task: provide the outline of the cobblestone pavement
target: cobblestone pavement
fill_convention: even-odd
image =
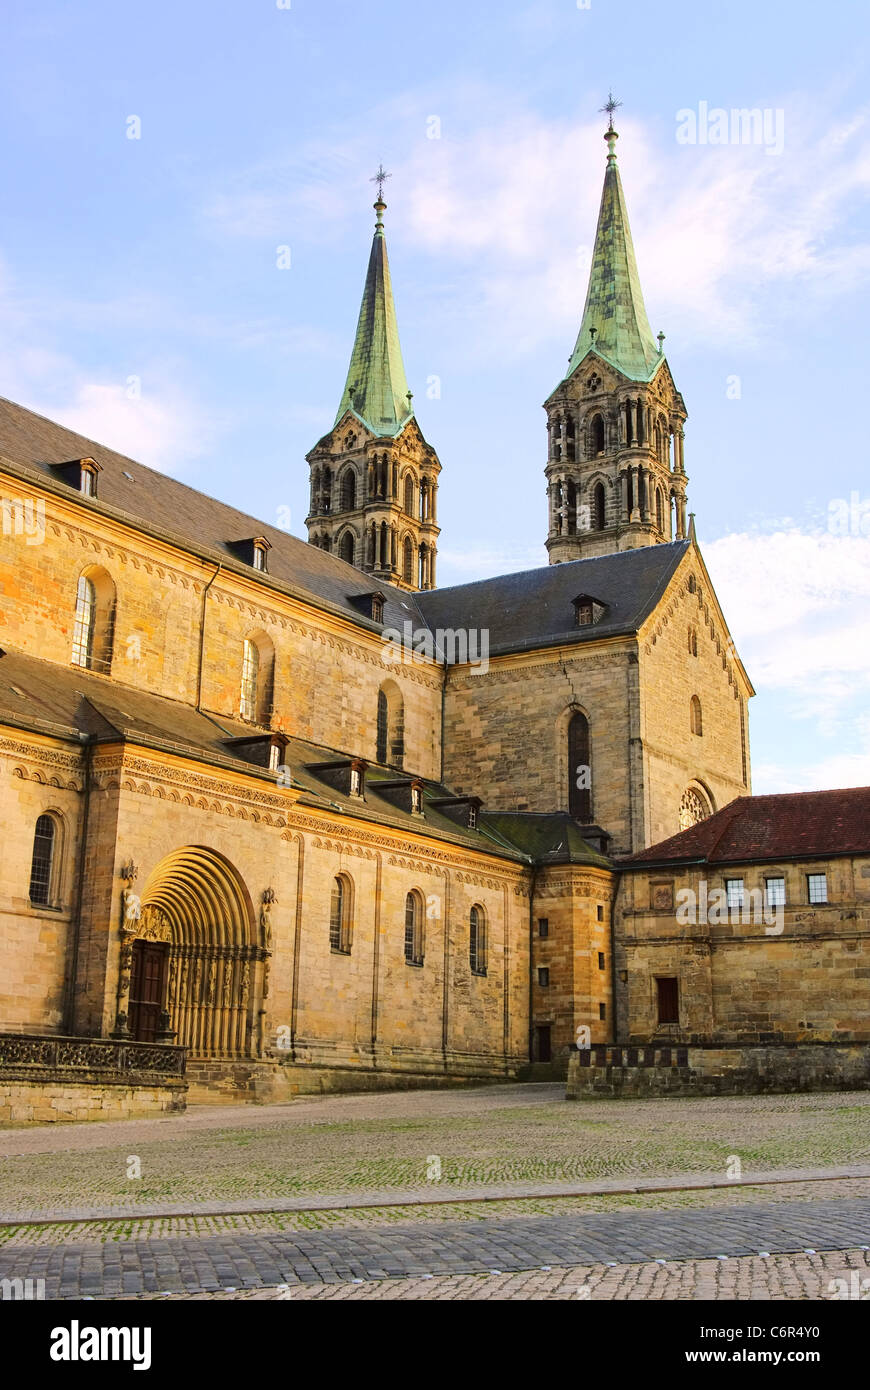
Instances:
[[[870,1093],[566,1103],[559,1085],[514,1085],[451,1091],[427,1091],[307,1099],[276,1107],[209,1107],[162,1119],[0,1130],[0,1213],[6,1221],[170,1212],[261,1210],[308,1206],[318,1199],[331,1206],[414,1199],[432,1202],[436,1184],[426,1181],[433,1157],[440,1164],[437,1198],[482,1195],[505,1198],[549,1190],[628,1188],[702,1180],[725,1181],[730,1160],[740,1159],[744,1182],[774,1172],[792,1179],[818,1173],[870,1173]],[[140,1178],[128,1177],[130,1157],[139,1158]]]
[[[307,1284],[332,1284],[430,1275],[491,1274],[614,1263],[621,1265],[793,1252],[870,1250],[870,1197],[701,1210],[618,1212],[462,1222],[414,1223],[317,1231],[248,1234],[240,1232],[212,1237],[183,1237],[55,1246],[7,1244],[0,1252],[0,1278],[44,1278],[47,1299],[155,1292],[205,1292],[228,1288]]]
[[[144,1294],[129,1296],[135,1299],[247,1301],[394,1300],[480,1301],[627,1300],[832,1300],[836,1294],[864,1298],[870,1285],[860,1287],[870,1276],[869,1256],[859,1249],[794,1255],[775,1254],[722,1260],[690,1260],[662,1265],[655,1263],[574,1266],[520,1271],[512,1274],[440,1275],[356,1282],[321,1283],[192,1294]],[[831,1286],[837,1279],[846,1280],[845,1286]]]

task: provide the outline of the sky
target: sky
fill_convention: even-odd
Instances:
[[[405,365],[420,426],[441,458],[439,585],[546,564],[545,399],[562,377],[579,328],[605,163],[603,104],[610,88],[620,101],[618,153],[646,305],[688,409],[684,454],[701,550],[756,695],[749,706],[754,792],[870,784],[870,477],[867,424],[870,255],[870,12],[864,0],[704,0],[438,0],[190,0],[125,7],[114,0],[4,0],[0,84],[0,393],[261,518],[305,537],[309,449],[332,424],[345,380],[372,233],[375,169],[386,165],[387,236]],[[763,113],[755,138],[741,141],[740,108]]]

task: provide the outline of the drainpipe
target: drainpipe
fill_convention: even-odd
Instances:
[[[78,973],[84,878],[89,822],[93,749],[96,739],[94,734],[81,735],[84,746],[84,777],[82,814],[75,903],[72,926],[72,936],[63,1012],[63,1030],[66,1035],[71,1035],[73,1031],[75,1004],[75,991]]]
[[[528,1029],[529,1039],[528,1043],[529,1057],[529,1065],[533,1064],[533,987],[534,969],[533,965],[534,945],[534,898],[537,875],[537,866],[533,863],[531,867],[531,874],[529,900],[529,967],[528,990],[528,1012],[529,1018]]]
[[[197,683],[197,689],[196,708],[197,712],[201,712],[201,700],[205,627],[206,605],[208,593],[221,571],[223,565],[219,562],[215,571],[205,588],[203,592],[201,615],[199,653]]]

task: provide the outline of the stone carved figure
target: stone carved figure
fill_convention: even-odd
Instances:
[[[225,960],[222,990],[222,1003],[224,1007],[230,1007],[232,999],[233,963],[231,959]]]
[[[122,930],[135,931],[141,916],[141,901],[139,896],[133,892],[132,888],[128,885],[122,892],[123,912]]]
[[[209,967],[206,1002],[210,1005],[214,1003],[216,991],[217,969],[217,965],[216,961],[212,960]]]
[[[263,945],[266,950],[271,950],[272,933],[271,912],[277,901],[277,896],[274,889],[270,887],[262,893],[262,903],[260,915],[260,924],[263,935]]]

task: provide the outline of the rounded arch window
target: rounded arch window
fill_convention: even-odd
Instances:
[[[484,976],[487,972],[487,961],[486,916],[484,908],[477,903],[471,908],[469,916],[469,953],[470,969],[473,974]]]
[[[404,954],[406,963],[411,965],[422,966],[424,962],[424,947],[423,924],[424,919],[422,895],[415,889],[406,895],[405,912]]]
[[[712,809],[705,796],[699,788],[691,786],[685,790],[681,799],[679,810],[679,818],[680,830],[685,830],[707,819],[712,813]]]
[[[354,563],[354,555],[355,547],[353,534],[349,531],[345,531],[342,536],[339,543],[339,555],[342,560],[351,565]]]
[[[44,812],[37,818],[34,830],[29,890],[29,899],[33,906],[52,906],[57,904],[59,896],[58,885],[62,827],[58,817],[54,813]]]

